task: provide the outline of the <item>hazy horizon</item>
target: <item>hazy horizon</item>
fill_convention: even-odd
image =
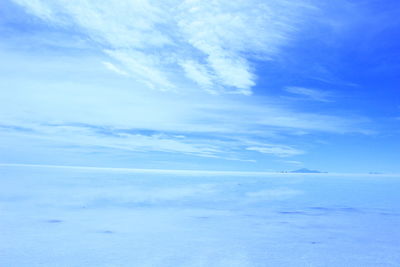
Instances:
[[[240,175],[246,175],[251,176],[253,175],[264,176],[269,174],[274,175],[284,174],[282,175],[324,175],[363,176],[369,175],[378,176],[385,176],[400,177],[400,173],[367,172],[366,173],[356,172],[351,173],[337,172],[328,172],[317,170],[312,170],[305,168],[291,170],[269,171],[246,171],[224,170],[200,169],[181,169],[139,168],[94,166],[74,165],[55,165],[35,164],[13,163],[0,163],[0,167],[17,167],[48,168],[52,168],[86,170],[113,171],[117,172],[120,171],[124,172],[137,173],[171,174],[182,175],[233,175],[231,176]]]

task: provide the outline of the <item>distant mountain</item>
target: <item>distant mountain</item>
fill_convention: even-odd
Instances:
[[[325,173],[317,170],[311,170],[306,168],[302,168],[297,170],[291,171],[289,172],[292,173]]]

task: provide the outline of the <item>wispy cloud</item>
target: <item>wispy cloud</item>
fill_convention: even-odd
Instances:
[[[77,28],[91,39],[109,56],[120,63],[123,69],[118,68],[120,74],[126,72],[139,79],[152,88],[163,90],[175,90],[177,80],[182,80],[182,76],[210,92],[230,92],[249,95],[257,79],[251,61],[256,58],[272,59],[289,40],[291,36],[302,22],[301,18],[313,8],[309,1],[303,0],[294,2],[273,0],[266,1],[252,0],[228,1],[224,0],[206,1],[164,1],[158,2],[143,0],[130,1],[124,0],[100,2],[80,1],[47,1],[13,0],[36,16],[53,25],[65,28],[72,27]],[[115,72],[116,67],[107,62],[106,67]]]
[[[179,153],[196,156],[211,158],[219,158],[229,160],[252,161],[251,159],[243,158],[242,153],[246,150],[279,157],[289,157],[302,154],[305,152],[287,145],[277,144],[267,144],[255,141],[248,137],[237,137],[230,135],[221,135],[217,138],[212,135],[203,135],[195,137],[189,134],[187,136],[157,132],[150,132],[134,130],[105,128],[86,125],[43,125],[31,124],[24,127],[0,125],[0,134],[5,140],[11,137],[16,140],[20,140],[29,139],[29,140],[49,142],[61,146],[84,147],[94,149],[99,148],[130,152],[158,152]]]
[[[188,140],[182,137],[170,136],[163,134],[148,134],[132,133],[102,129],[81,125],[74,126],[68,125],[34,125],[29,130],[12,127],[2,127],[2,136],[11,135],[16,138],[24,138],[24,137],[48,141],[57,144],[66,146],[67,145],[79,147],[105,148],[110,149],[134,152],[149,152],[153,151],[164,152],[181,153],[206,157],[221,157],[224,152],[212,144],[208,143],[203,140]]]
[[[332,96],[331,92],[314,89],[302,87],[297,87],[291,86],[285,88],[286,91],[292,94],[299,95],[311,100],[323,102],[331,102],[332,100]]]
[[[289,164],[294,165],[300,166],[303,165],[303,162],[299,161],[289,160],[283,160],[285,161],[281,161],[281,162]]]
[[[255,146],[247,147],[246,149],[251,151],[255,151],[266,154],[271,154],[280,157],[286,157],[303,154],[305,152],[286,145],[277,145],[265,144],[261,146]]]
[[[120,75],[124,76],[128,76],[128,73],[126,71],[122,70],[113,64],[109,62],[103,62],[103,65],[108,69]]]

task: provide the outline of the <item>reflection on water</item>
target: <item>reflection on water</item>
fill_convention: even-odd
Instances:
[[[0,224],[0,266],[53,266],[56,261],[58,266],[395,266],[400,260],[400,233],[397,229],[400,224],[400,178],[368,175],[364,177],[282,175],[278,176],[198,176],[142,174],[43,168],[0,167],[0,205],[2,217]]]

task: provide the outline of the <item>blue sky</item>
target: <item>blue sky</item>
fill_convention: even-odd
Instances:
[[[17,163],[175,169],[265,171],[291,170],[305,167],[333,172],[400,172],[399,156],[400,148],[400,75],[400,37],[400,4],[396,1],[288,1],[269,0],[159,1],[139,0],[129,1],[3,0],[0,7],[0,137],[0,162]]]

